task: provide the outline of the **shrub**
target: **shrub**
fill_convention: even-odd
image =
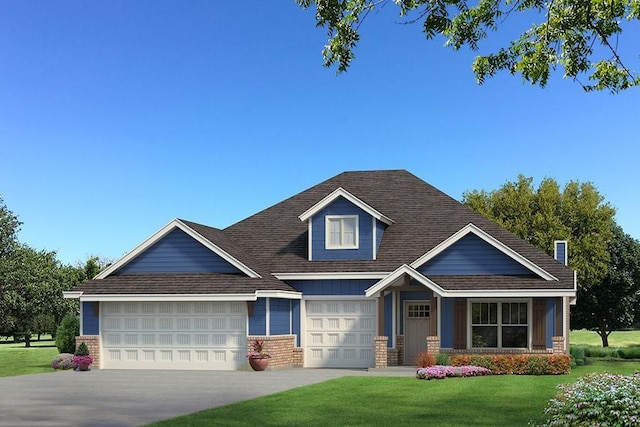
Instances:
[[[419,368],[423,368],[431,366],[436,365],[436,358],[434,355],[429,353],[425,351],[421,352],[420,352],[416,358],[416,366]]]
[[[575,361],[577,366],[581,366],[585,364],[585,351],[584,347],[570,347],[570,353],[573,358]]]
[[[526,355],[454,355],[450,356],[451,365],[456,366],[471,365],[484,367],[488,369],[495,375],[513,374],[520,375],[551,375],[566,374],[570,372],[571,366],[571,358],[566,355]]]
[[[491,372],[486,368],[474,366],[461,366],[457,367],[451,366],[434,365],[426,368],[417,369],[416,378],[429,380],[434,379],[443,379],[447,377],[466,377],[491,375]]]
[[[446,353],[438,353],[436,356],[436,365],[440,365],[445,366],[450,365],[450,359],[448,354]]]
[[[640,359],[640,347],[625,347],[627,348],[622,348],[618,349],[619,354],[621,358],[628,359]]]
[[[89,356],[90,353],[88,347],[84,341],[80,343],[80,344],[76,350],[74,354],[76,355],[74,356]]]
[[[80,326],[79,317],[73,314],[67,314],[61,322],[56,332],[56,346],[61,353],[74,353],[76,348],[75,339],[79,334],[79,328]]]
[[[545,412],[547,419],[543,426],[574,425],[596,425],[635,426],[640,425],[640,374],[636,373],[632,376],[617,375],[605,373],[594,373],[579,379],[575,383],[559,385],[560,393],[550,401]]]
[[[52,364],[52,368],[55,370],[61,369],[64,370],[70,369],[74,369],[76,366],[74,362],[74,355],[69,353],[63,353],[54,357]]]

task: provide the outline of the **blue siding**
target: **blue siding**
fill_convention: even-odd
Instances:
[[[420,272],[427,275],[490,275],[494,274],[509,275],[524,275],[533,274],[530,270],[501,252],[475,235],[470,233],[462,238],[437,256],[419,268]]]
[[[372,279],[359,279],[355,280],[293,280],[286,282],[305,295],[353,295],[364,296],[366,289],[378,282],[378,280]]]
[[[266,335],[266,299],[261,298],[254,302],[253,315],[249,317],[249,335],[255,335],[262,336]]]
[[[376,256],[379,251],[385,229],[386,229],[386,225],[380,221],[376,220]]]
[[[343,197],[339,197],[332,203],[324,209],[319,212],[311,219],[312,223],[312,260],[340,260],[344,259],[357,260],[373,259],[373,224],[371,215],[354,205]],[[325,249],[326,229],[326,215],[358,215],[359,245],[358,249]]]
[[[241,273],[238,269],[179,229],[174,229],[161,239],[126,265],[119,269],[117,274],[144,273],[204,273],[208,272],[225,273]]]
[[[546,344],[547,348],[553,348],[553,343],[552,338],[555,334],[555,302],[553,298],[547,298],[546,304],[547,308],[546,313],[546,339],[547,343]]]
[[[301,346],[301,327],[300,308],[301,300],[291,300],[292,310],[292,334],[296,335],[296,346],[299,347]]]
[[[390,349],[393,345],[393,329],[392,325],[393,317],[393,299],[392,294],[389,294],[384,297],[384,333],[388,338],[388,346]]]
[[[82,302],[82,328],[81,335],[99,335],[99,303],[95,302]]]
[[[414,300],[430,300],[432,297],[432,291],[412,291],[410,292],[400,292],[400,309],[399,318],[400,322],[399,329],[401,334],[404,334],[404,302]]]
[[[269,300],[270,316],[270,335],[287,335],[291,333],[290,327],[291,311],[291,300],[287,299],[278,299],[272,298]]]
[[[567,243],[565,242],[556,242],[555,251],[556,260],[561,263],[564,264],[566,259],[567,253]]]
[[[442,298],[441,300],[441,348],[453,348],[453,333],[454,329],[453,322],[454,322],[453,307],[455,298]]]

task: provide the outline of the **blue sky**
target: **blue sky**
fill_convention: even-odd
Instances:
[[[399,25],[393,4],[365,20],[356,59],[348,73],[340,76],[321,66],[325,31],[315,27],[314,12],[302,10],[292,1],[191,2],[114,0],[86,2],[70,1],[4,2],[0,19],[0,195],[23,223],[20,240],[39,249],[56,250],[62,262],[75,263],[92,254],[117,259],[176,217],[223,228],[345,170],[406,169],[455,198],[472,189],[495,189],[522,173],[537,180],[551,176],[563,184],[572,179],[592,182],[618,211],[617,220],[629,234],[640,239],[639,158],[640,88],[615,96],[603,93],[585,94],[578,85],[557,75],[544,90],[522,82],[519,77],[501,75],[478,87],[469,68],[475,53],[442,48],[442,40],[426,41],[418,25]],[[505,39],[498,34],[487,46]],[[621,38],[621,50],[629,49]],[[639,58],[631,49],[631,61]]]

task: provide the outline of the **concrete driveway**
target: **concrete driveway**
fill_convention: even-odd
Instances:
[[[130,370],[93,370],[89,372],[61,371],[52,373],[0,378],[0,426],[136,426],[256,397],[345,376],[378,375],[392,375],[413,376],[410,371],[398,370],[370,372],[357,370],[317,369],[298,368],[259,372],[241,371],[152,371]]]

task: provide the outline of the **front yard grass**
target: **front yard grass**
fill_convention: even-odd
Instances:
[[[31,341],[32,348],[24,348],[24,343],[17,343],[0,341],[0,377],[13,376],[40,373],[53,372],[51,365],[52,360],[58,353],[55,343],[49,336],[49,340]]]
[[[237,426],[263,425],[268,426],[328,425],[354,426],[419,425],[458,426],[462,425],[509,426],[525,426],[530,422],[537,423],[543,420],[543,413],[549,399],[557,394],[557,384],[572,382],[589,372],[604,371],[630,374],[640,369],[640,363],[628,362],[608,362],[598,361],[590,365],[574,368],[570,375],[550,376],[520,376],[512,375],[469,378],[454,378],[426,381],[413,378],[383,377],[346,377],[234,404],[208,410],[152,424],[154,426],[203,426],[214,425]]]
[[[629,346],[640,345],[640,330],[630,330],[628,331],[613,331],[609,337],[609,347],[625,347]],[[570,345],[589,345],[598,347],[602,347],[602,341],[600,337],[596,332],[587,330],[572,330],[570,336]]]

